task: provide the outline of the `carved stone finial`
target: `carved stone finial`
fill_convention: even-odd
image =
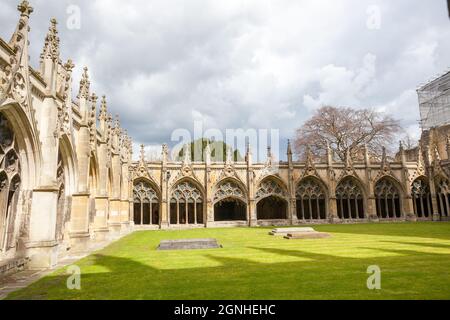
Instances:
[[[100,110],[99,115],[99,120],[102,121],[107,121],[108,114],[107,113],[107,106],[106,97],[104,94],[102,97]]]
[[[64,64],[64,68],[69,72],[72,72],[75,66],[75,65],[71,59],[70,59]]]
[[[34,10],[31,6],[27,0],[23,0],[18,6],[17,8],[18,10],[21,14],[21,16],[24,16],[29,17],[30,15]]]
[[[88,73],[88,68],[86,67],[84,67],[82,77],[80,81],[80,85],[78,98],[82,98],[87,99],[89,94],[90,84]]]
[[[41,59],[51,59],[51,60],[56,62],[60,62],[60,45],[59,47],[60,42],[57,29],[56,27],[57,25],[57,21],[54,17],[50,20],[51,24],[47,34],[45,40],[43,51],[41,55]]]
[[[287,151],[287,155],[290,156],[293,154],[291,145],[291,141],[289,140],[288,139]]]
[[[141,144],[140,147],[140,162],[141,164],[145,164],[145,148],[144,144]]]

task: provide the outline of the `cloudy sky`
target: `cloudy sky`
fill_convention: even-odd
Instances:
[[[194,120],[201,120],[204,128],[279,129],[283,154],[285,141],[294,135],[295,130],[321,105],[328,104],[339,106],[370,107],[385,111],[402,120],[405,129],[414,136],[419,136],[416,87],[450,67],[450,25],[445,0],[422,1],[418,0],[229,0],[225,1],[205,0],[178,1],[174,0],[71,0],[30,0],[35,10],[31,18],[31,60],[36,68],[50,18],[58,18],[62,60],[72,59],[76,65],[76,89],[83,65],[89,66],[93,89],[99,95],[106,94],[111,112],[120,114],[123,127],[127,128],[136,144],[157,145],[170,141],[173,130],[181,127],[192,131]],[[0,36],[8,41],[17,21],[17,0],[1,0],[0,21]],[[76,20],[78,10],[80,19],[79,29]]]

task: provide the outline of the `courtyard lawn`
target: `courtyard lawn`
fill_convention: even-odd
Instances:
[[[450,223],[400,223],[396,224],[326,225],[314,227],[319,231],[332,233],[332,238],[316,240],[286,240],[269,236],[267,228],[205,229],[178,231],[146,231],[136,232],[85,258],[76,263],[81,269],[81,290],[67,290],[66,285],[66,267],[44,278],[27,288],[11,294],[8,299],[212,299],[216,300],[229,299],[450,299]],[[160,239],[215,238],[223,245],[223,249],[192,251],[155,251]],[[377,265],[382,269],[381,290],[371,291],[367,289],[367,267]]]

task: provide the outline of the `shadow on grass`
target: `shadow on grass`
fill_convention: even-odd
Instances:
[[[393,257],[352,258],[294,250],[253,247],[252,249],[271,254],[308,259],[304,261],[262,263],[240,258],[231,258],[205,253],[206,257],[218,262],[221,266],[179,269],[158,269],[128,258],[96,254],[92,265],[84,266],[88,269],[85,273],[81,262],[81,290],[68,290],[66,284],[68,276],[63,271],[43,279],[27,288],[10,295],[8,299],[147,299],[155,300],[170,299],[176,300],[207,299],[217,300],[234,299],[391,299],[450,299],[450,278],[442,271],[450,268],[449,255],[428,253],[411,250],[396,250],[376,249],[384,252],[398,254]],[[376,264],[389,274],[397,274],[395,278],[383,276],[383,290],[376,292],[366,289],[367,267]],[[415,268],[415,262],[425,263],[430,262],[427,268]],[[103,271],[88,270],[94,267]]]

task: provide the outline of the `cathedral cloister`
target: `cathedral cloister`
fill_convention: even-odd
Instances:
[[[54,266],[62,256],[88,250],[95,243],[110,241],[135,230],[146,229],[194,228],[240,226],[258,226],[395,221],[449,220],[450,141],[445,134],[434,134],[431,129],[416,150],[407,150],[400,144],[395,159],[389,158],[385,152],[375,160],[367,149],[363,159],[354,162],[349,155],[345,161],[337,161],[329,148],[326,159],[318,161],[307,151],[306,160],[299,162],[294,159],[291,145],[287,145],[287,161],[276,162],[269,147],[265,163],[254,163],[252,155],[252,146],[248,145],[244,161],[235,161],[228,154],[222,162],[212,161],[209,145],[204,149],[204,161],[193,161],[188,154],[180,161],[171,160],[168,146],[163,144],[160,161],[148,161],[142,148],[138,161],[132,161],[132,141],[118,120],[108,112],[107,99],[104,95],[100,98],[92,91],[88,68],[84,68],[79,87],[73,84],[74,61],[62,61],[56,19],[51,19],[37,70],[29,62],[29,20],[33,10],[27,0],[18,5],[19,16],[17,26],[9,41],[0,40],[0,275],[24,265],[28,268],[46,268]]]

